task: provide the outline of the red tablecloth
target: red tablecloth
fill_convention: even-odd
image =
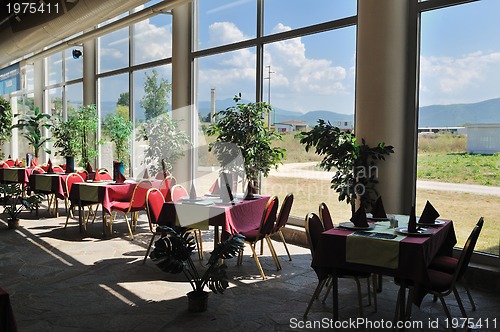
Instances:
[[[4,332],[13,332],[17,331],[17,326],[14,317],[13,311],[10,303],[9,294],[0,287],[0,331]]]
[[[433,258],[439,253],[451,253],[453,247],[456,243],[455,231],[452,222],[447,220],[443,226],[432,228],[436,232],[431,237],[407,237],[400,242],[399,251],[399,263],[397,269],[392,269],[371,265],[358,264],[346,262],[346,237],[354,231],[335,228],[324,232],[321,237],[317,246],[312,262],[312,266],[320,278],[324,278],[327,273],[333,269],[344,269],[368,272],[397,277],[403,279],[412,281],[421,290],[416,293],[422,293],[429,281],[429,277],[427,273],[427,268]],[[420,304],[422,297],[414,299],[416,304]]]
[[[55,194],[57,198],[61,199],[65,199],[66,186],[65,182],[68,174],[62,173],[43,173],[41,174],[31,174],[29,178],[29,182],[30,190],[39,193],[51,194]]]
[[[76,183],[72,186],[69,198],[73,205],[79,205],[84,206],[98,203],[102,204],[104,210],[109,213],[112,201],[130,201],[135,187],[136,183],[131,183],[113,184],[105,182],[97,183],[86,183]]]
[[[262,218],[262,214],[268,201],[271,196],[262,196],[253,200],[243,200],[238,202],[233,205],[213,205],[204,207],[208,210],[209,218],[209,224],[213,226],[222,226],[222,240],[226,239],[230,236],[235,234],[252,230],[258,228]],[[159,217],[159,224],[171,226],[175,224],[177,216],[175,206],[180,203],[165,202]]]
[[[23,168],[14,167],[10,168],[0,168],[0,183],[16,183],[27,184],[29,181],[29,177],[32,172],[32,168]]]

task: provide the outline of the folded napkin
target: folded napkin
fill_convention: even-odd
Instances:
[[[96,182],[102,181],[101,177],[99,173],[99,172],[96,171],[94,174],[94,178],[93,181]]]
[[[220,194],[220,190],[219,181],[217,178],[209,190],[210,193],[214,195],[216,195]]]
[[[86,170],[89,174],[93,172],[93,169],[89,161],[88,163],[87,161]]]
[[[197,197],[197,195],[195,187],[193,183],[192,182],[190,190],[189,197],[191,200],[195,200]]]
[[[38,166],[38,159],[36,158],[34,158],[31,160],[30,167],[34,167]]]
[[[51,159],[49,157],[48,164],[48,169],[47,167],[46,173],[54,173],[54,171],[52,165]]]
[[[17,157],[14,163],[14,166],[17,167],[21,167],[22,165],[19,161]]]
[[[381,196],[379,196],[376,201],[372,209],[372,214],[373,218],[387,218],[387,215],[384,208]]]
[[[420,217],[419,222],[420,223],[432,224],[436,222],[435,221],[440,215],[435,209],[429,201],[427,201],[423,211]]]
[[[363,203],[361,203],[361,205],[357,211],[354,214],[350,220],[354,225],[356,227],[368,227],[368,225],[366,217],[366,211]]]
[[[150,178],[147,167],[144,172],[143,177],[144,179],[148,179]]]
[[[416,233],[417,231],[416,221],[415,210],[415,206],[412,206],[408,223],[407,230],[410,233]]]
[[[125,183],[123,182],[127,179],[126,178],[121,172],[118,172],[116,176],[116,178],[115,182],[118,183]]]

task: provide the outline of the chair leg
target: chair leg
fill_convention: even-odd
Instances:
[[[257,265],[261,275],[264,281],[266,278],[264,272],[261,265],[258,257],[256,253],[255,246],[255,244],[250,244],[250,248],[251,247],[254,259]]]
[[[329,281],[331,281],[330,277],[328,280],[327,278],[327,283],[325,285],[327,286],[327,290],[323,298],[322,303],[326,303],[326,300],[331,290],[332,290],[333,284],[333,283]]]
[[[271,237],[266,236],[265,238],[267,242],[270,249],[271,253],[272,256],[278,271],[282,269],[282,268],[275,250],[270,238]]]
[[[452,290],[455,296],[457,302],[459,306],[463,318],[467,318],[467,315],[463,305],[462,301],[458,292],[456,288],[454,286]]]
[[[464,286],[465,289],[471,305],[472,307],[472,311],[476,311],[476,306],[471,294],[470,290],[467,283],[463,277],[462,279]]]
[[[292,261],[291,255],[288,249],[287,244],[284,237],[283,232],[282,234],[281,228],[278,232],[279,236],[280,236],[281,240],[283,243],[288,256],[289,257],[289,261]]]
[[[309,302],[305,312],[303,316],[304,319],[307,319],[307,315],[311,307],[314,300],[318,298],[321,291],[325,283],[328,279],[322,279],[324,280],[319,280],[318,284]]]
[[[452,320],[452,318],[445,301],[443,296],[441,294],[433,293],[434,294],[439,298],[449,322],[453,321]],[[456,329],[453,329],[453,331],[456,331]]]
[[[134,237],[133,238],[133,234],[131,226],[126,214],[124,214],[124,216],[128,229],[131,239],[132,241]],[[132,219],[132,216],[131,217]]]
[[[377,296],[377,282],[378,276],[375,274],[372,275],[373,289],[374,307],[374,312],[376,312],[378,311]]]
[[[363,306],[361,294],[361,287],[360,282],[358,277],[355,277],[355,279],[357,287],[358,297],[358,301],[360,313],[360,317],[364,317],[363,308]]]
[[[242,262],[242,258],[244,249],[243,249],[239,251],[238,256],[237,262],[237,266],[241,266]]]
[[[202,233],[200,229],[198,229],[194,231],[198,233],[197,242],[199,244],[198,253],[199,259],[202,260],[204,259],[203,244]]]
[[[367,286],[368,302],[368,306],[371,306],[371,292],[370,281],[370,277],[368,277],[367,280]]]
[[[260,242],[261,246],[260,247],[260,253],[261,257],[263,254],[263,249],[264,245],[263,242],[264,244],[263,238]]]
[[[144,265],[147,259],[149,253],[156,234],[153,233],[147,249],[143,262],[143,266]]]

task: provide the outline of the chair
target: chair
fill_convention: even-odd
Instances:
[[[14,167],[15,161],[12,159],[7,159],[4,163],[10,167]]]
[[[290,262],[292,259],[286,243],[285,239],[281,230],[285,227],[289,217],[293,202],[294,198],[293,194],[289,193],[285,198],[281,206],[277,219],[275,226],[271,232],[271,236],[276,234],[280,236],[280,238],[283,243],[288,256]],[[262,245],[261,247],[261,256],[262,254]]]
[[[171,200],[171,195],[170,191],[173,186],[176,185],[176,178],[170,175],[165,178],[162,181],[160,185],[159,189],[165,198],[167,202]]]
[[[82,183],[86,181],[78,174],[76,173],[71,173],[66,177],[65,184],[66,188],[65,189],[65,201],[66,209],[70,212],[68,212],[64,228],[68,227],[67,226],[71,211],[75,210],[74,209],[74,205],[73,204],[69,204],[69,195],[71,191],[73,184],[78,183]],[[84,218],[84,229],[86,229],[86,224],[88,220],[88,218],[91,213],[90,207],[89,206],[89,211],[87,215],[88,216]]]
[[[64,171],[62,167],[60,166],[53,166],[53,171],[56,173],[63,173]]]
[[[334,227],[331,215],[327,206],[326,203],[322,202],[319,207],[319,216],[324,226],[325,231],[333,228]]]
[[[146,209],[150,230],[152,233],[151,241],[149,243],[143,262],[144,265],[145,263],[151,248],[151,246],[157,233],[156,228],[158,225],[158,219],[162,208],[165,201],[164,197],[162,193],[158,188],[152,188],[147,191],[146,197]]]
[[[88,171],[84,170],[80,171],[77,171],[76,173],[81,176],[84,180],[85,181],[89,178],[88,173]]]
[[[110,173],[105,169],[100,169],[98,172],[100,177],[102,181],[112,181],[113,179]]]
[[[40,166],[37,166],[33,168],[32,173],[33,174],[43,174],[47,172]]]
[[[113,222],[116,217],[117,213],[121,213],[123,215],[127,225],[131,239],[133,240],[133,236],[132,229],[136,230],[135,229],[137,224],[138,212],[145,210],[146,206],[146,196],[147,192],[152,186],[152,182],[147,179],[143,179],[137,183],[133,191],[131,199],[129,202],[124,202],[116,201],[111,203],[110,212],[110,234],[112,234],[112,230]],[[127,217],[127,216],[130,212],[131,218],[131,224]]]
[[[312,256],[314,256],[314,252],[321,235],[324,231],[324,227],[320,218],[314,213],[309,213],[306,217],[305,224],[307,240],[311,251]],[[369,273],[339,269],[337,269],[337,278],[351,278],[355,280],[357,287],[359,308],[361,317],[363,317],[363,306],[361,292],[360,278],[366,278],[367,280],[368,297],[369,305],[371,304],[371,299],[370,280],[371,274]],[[331,278],[331,275],[326,278],[318,279],[318,284],[310,300],[303,317],[305,320],[314,300],[318,298],[321,291]],[[375,278],[372,278],[373,286],[374,305],[375,313],[377,310],[377,304],[376,291]]]
[[[178,184],[172,186],[170,192],[170,201],[175,202],[176,202],[185,197],[188,197],[189,195],[187,191],[182,185]],[[201,261],[203,258],[203,243],[201,230],[193,228],[193,229],[189,230],[194,234],[194,238],[196,239],[197,247],[199,258]]]
[[[443,256],[438,256],[434,258],[431,262],[429,266],[430,269],[452,274],[456,271],[459,265],[459,259],[449,256],[441,255]],[[474,311],[476,310],[476,306],[471,294],[470,290],[466,282],[465,278],[462,278],[464,272],[460,276],[458,280],[463,284],[467,294],[473,310]],[[484,221],[482,217],[478,221],[477,225],[482,229]],[[437,300],[437,297],[434,298]]]
[[[240,233],[245,236],[245,243],[249,244],[253,254],[254,259],[262,277],[265,281],[266,278],[258,257],[255,248],[256,244],[261,240],[265,239],[268,245],[277,268],[278,271],[282,268],[277,257],[276,253],[269,236],[275,224],[278,207],[278,200],[277,196],[272,196],[267,203],[263,212],[259,228],[246,232]],[[243,250],[239,252],[238,261],[238,265],[241,265]]]

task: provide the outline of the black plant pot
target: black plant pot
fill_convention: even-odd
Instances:
[[[115,161],[113,163],[113,180],[116,181],[119,173],[121,173],[123,176],[125,172],[124,162]]]
[[[19,227],[19,220],[18,218],[14,219],[10,218],[7,221],[8,225],[8,229],[17,229],[15,228]]]
[[[65,157],[66,161],[66,170],[65,172],[69,174],[69,173],[73,173],[75,171],[74,164],[74,157],[72,156],[67,156]]]
[[[188,311],[193,312],[203,312],[207,310],[208,298],[209,292],[203,291],[192,291],[188,293],[187,292],[188,302]]]

